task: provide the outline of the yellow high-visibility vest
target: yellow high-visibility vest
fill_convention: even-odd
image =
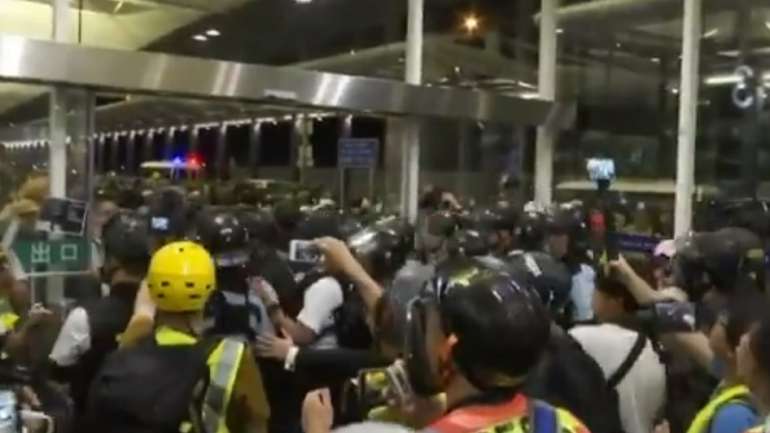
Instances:
[[[718,391],[705,407],[698,412],[686,433],[708,433],[708,429],[717,411],[723,405],[733,400],[748,400],[750,396],[750,391],[746,385],[736,385],[731,387],[727,387]]]
[[[210,382],[203,401],[202,421],[206,428],[206,432],[230,433],[226,423],[227,410],[229,406],[243,354],[245,349],[244,344],[230,339],[224,339],[213,351],[207,361],[210,378]],[[167,327],[160,327],[155,334],[156,343],[161,346],[180,345],[192,345],[198,343],[194,337]],[[186,423],[179,428],[181,432],[189,431],[191,426]]]

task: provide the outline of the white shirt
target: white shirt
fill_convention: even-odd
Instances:
[[[341,285],[333,277],[324,277],[312,284],[304,293],[304,305],[297,318],[299,322],[313,331],[319,338],[309,346],[318,349],[326,349],[339,347],[334,329],[334,311],[343,304],[344,299]]]
[[[653,431],[655,421],[660,409],[665,402],[665,391],[666,387],[665,368],[648,340],[639,358],[616,388],[619,399],[619,410],[622,424],[626,433],[648,433]],[[610,377],[627,357],[636,341],[638,333],[625,329],[613,324],[577,326],[568,332],[581,344],[586,352],[599,364],[606,378]]]
[[[90,349],[91,345],[90,327],[86,310],[81,307],[77,307],[70,312],[60,331],[49,357],[56,365],[63,367],[69,367],[75,365],[81,357]]]

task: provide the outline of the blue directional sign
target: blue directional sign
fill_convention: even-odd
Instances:
[[[338,160],[340,168],[371,168],[376,167],[380,143],[379,139],[373,138],[346,138],[339,140],[338,147]]]

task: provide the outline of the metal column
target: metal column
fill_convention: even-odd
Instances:
[[[126,145],[126,161],[125,165],[126,167],[125,172],[129,174],[135,174],[136,172],[135,168],[136,160],[136,146],[137,134],[135,130],[128,131],[128,135]]]
[[[540,97],[547,100],[554,100],[556,95],[557,65],[557,34],[556,11],[558,4],[558,0],[542,0],[541,7],[538,82],[538,88]],[[547,124],[538,127],[537,132],[535,167],[535,201],[541,205],[549,205],[552,199],[554,149],[557,130]]]
[[[262,140],[261,121],[257,120],[251,125],[249,133],[249,148],[248,161],[249,173],[255,177],[259,177],[259,167],[261,164],[261,144]]]
[[[50,187],[50,194],[55,197],[65,197],[67,190],[67,152],[66,148],[67,126],[67,106],[65,89],[61,87],[55,87],[51,89],[49,121],[50,133],[49,157]],[[69,0],[53,0],[53,9],[52,38],[55,42],[70,42],[72,25]]]
[[[227,158],[227,124],[222,123],[217,131],[215,160],[217,176],[216,177],[220,179],[227,179],[228,163]]]
[[[684,0],[684,14],[680,96],[679,113],[677,172],[675,206],[675,236],[681,236],[686,234],[690,231],[692,218],[692,203],[694,187],[695,151],[695,142],[697,130],[697,114],[699,83],[700,40],[702,29],[702,0]]]
[[[172,157],[175,137],[176,127],[171,127],[163,129],[163,160],[170,160]]]
[[[417,206],[419,190],[420,144],[420,126],[417,120],[406,121],[402,145],[402,160],[401,209],[402,215],[407,217],[410,222],[414,224],[417,219]],[[408,0],[408,18],[406,48],[405,80],[408,84],[417,85],[422,83],[424,0]]]

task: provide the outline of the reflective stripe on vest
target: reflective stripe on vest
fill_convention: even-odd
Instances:
[[[714,398],[712,398],[706,406],[698,412],[686,433],[706,433],[717,411],[723,405],[733,400],[744,398],[745,401],[750,395],[749,389],[744,385],[737,385],[735,386],[726,388],[719,391]]]
[[[561,409],[553,408],[554,419],[543,419],[541,413],[537,413],[535,401],[527,398],[522,395],[517,395],[514,399],[504,404],[493,406],[471,406],[455,410],[422,432],[425,433],[529,433],[548,432],[589,433],[583,424],[568,412]],[[536,426],[533,430],[531,420],[538,422],[538,417],[545,425]]]
[[[209,365],[211,373],[211,380],[204,397],[203,408],[203,422],[207,433],[228,433],[226,422],[227,410],[236,380],[244,349],[243,343],[229,339],[225,339],[209,358]]]
[[[206,429],[206,433],[230,433],[226,424],[226,416],[243,354],[245,344],[229,339],[224,339],[208,358],[207,363],[209,370],[210,382],[204,398],[203,409],[203,423]],[[197,341],[194,337],[167,327],[163,326],[156,331],[155,338],[158,345],[194,345]]]

